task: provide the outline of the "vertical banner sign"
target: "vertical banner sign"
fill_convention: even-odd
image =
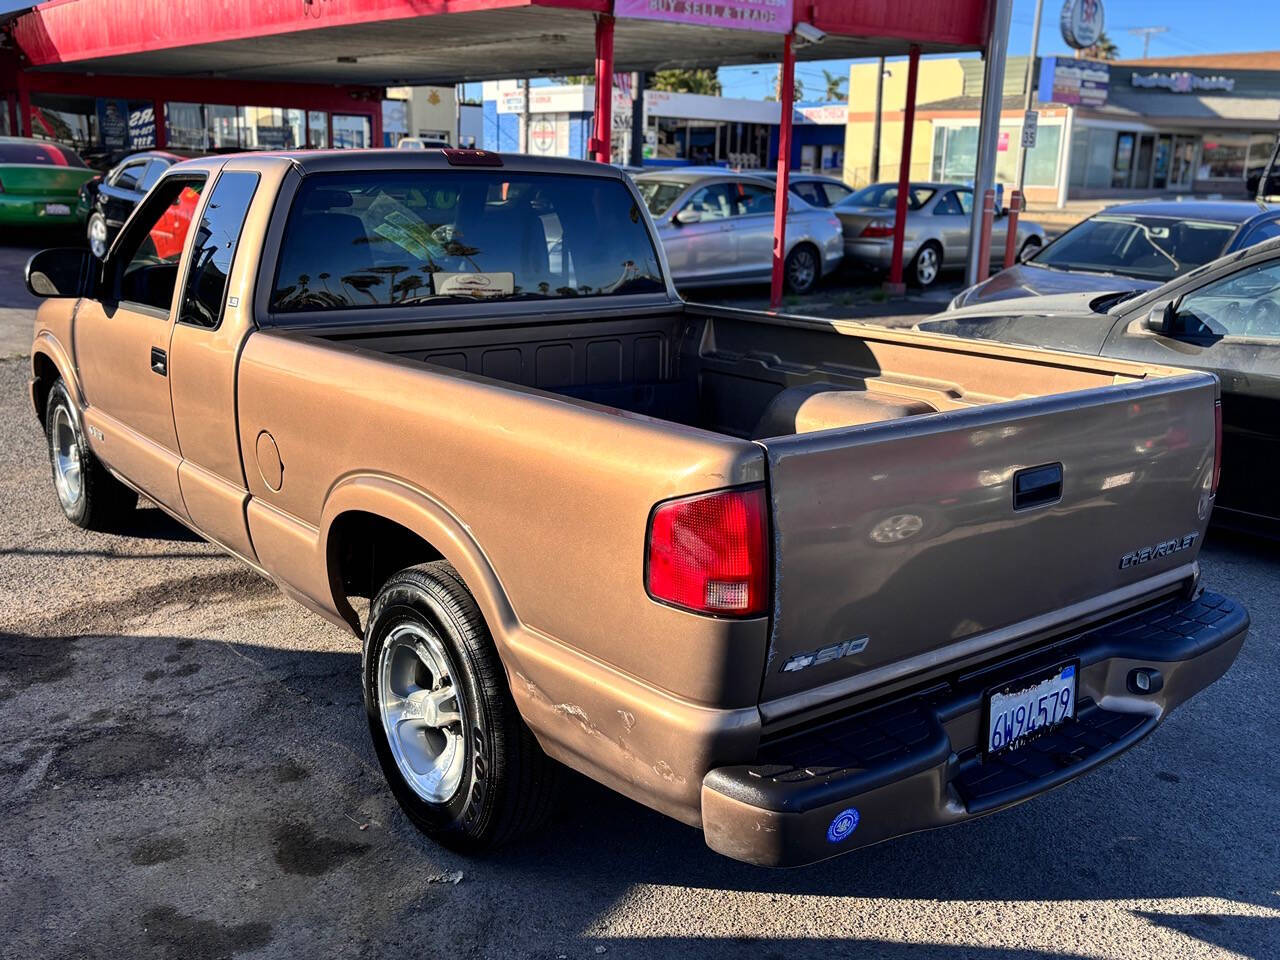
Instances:
[[[793,0],[615,0],[613,14],[617,17],[648,19],[715,27],[743,29],[784,34],[791,30],[793,23]]]
[[[122,154],[127,151],[129,143],[128,104],[126,100],[99,98],[97,102],[97,112],[103,147],[110,154]]]
[[[129,150],[136,150],[153,149],[155,144],[156,120],[152,104],[130,111],[128,124],[129,142]]]

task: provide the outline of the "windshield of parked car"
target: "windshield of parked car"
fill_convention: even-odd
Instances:
[[[284,234],[271,302],[273,311],[287,312],[404,306],[429,303],[604,296],[665,291],[665,284],[642,210],[622,181],[607,178],[479,171],[420,170],[308,175],[294,198]]]
[[[660,216],[669,210],[675,201],[688,185],[683,183],[652,180],[637,180],[636,185],[646,205],[653,216]]]
[[[1237,224],[1166,217],[1101,214],[1088,219],[1061,236],[1029,261],[1035,265],[1059,270],[1098,273],[1113,273],[1157,280],[1170,279],[1219,257],[1237,228]]]
[[[875,184],[857,191],[836,204],[837,207],[874,207],[890,209],[897,208],[898,184]],[[908,190],[908,210],[919,210],[931,199],[936,192],[933,188],[910,186]]]
[[[44,143],[36,141],[0,141],[0,163],[12,164],[62,166],[85,168],[86,164],[75,152],[55,143]]]

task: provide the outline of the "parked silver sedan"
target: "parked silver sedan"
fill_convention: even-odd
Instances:
[[[649,172],[634,178],[659,231],[673,278],[678,285],[723,285],[769,281],[771,275],[775,187],[757,176],[703,168]],[[821,277],[838,269],[844,255],[840,222],[830,210],[817,210],[794,195],[788,205],[785,270],[786,289],[797,294],[811,291]]]
[[[971,187],[944,183],[910,183],[903,247],[904,279],[915,286],[928,287],[934,283],[943,269],[964,267],[968,261],[973,192]],[[897,183],[880,183],[863,188],[830,209],[841,220],[846,261],[884,270],[890,268],[898,189]],[[1017,225],[1016,249],[1020,260],[1038,250],[1045,242],[1045,231],[1039,224],[1020,218]],[[1008,223],[1007,213],[1000,211],[993,222],[991,242],[992,265],[1002,264],[1005,251]]]

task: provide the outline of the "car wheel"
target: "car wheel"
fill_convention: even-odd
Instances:
[[[475,853],[495,847],[537,826],[550,812],[560,781],[560,767],[544,754],[515,708],[493,640],[475,602],[451,564],[441,560],[401,570],[383,586],[371,604],[364,643],[363,686],[367,718],[378,758],[391,790],[411,822],[435,841],[460,852]]]
[[[936,243],[927,242],[919,249],[909,265],[908,272],[908,278],[913,285],[922,288],[926,288],[930,286],[936,281],[942,267],[942,252]]]
[[[100,213],[95,212],[88,218],[87,229],[88,245],[93,255],[100,260],[105,258],[109,245],[108,229],[105,220]]]
[[[1035,237],[1030,237],[1025,241],[1020,249],[1016,262],[1021,262],[1033,255],[1041,249],[1042,243],[1040,239]]]
[[[61,507],[68,520],[84,529],[107,530],[119,528],[136,508],[137,495],[108,472],[88,447],[83,435],[78,414],[63,382],[59,380],[51,388],[48,398],[45,422],[54,486]]]
[[[784,264],[784,275],[787,289],[791,294],[803,295],[812,291],[820,278],[820,265],[817,251],[810,244],[798,244],[788,255]]]

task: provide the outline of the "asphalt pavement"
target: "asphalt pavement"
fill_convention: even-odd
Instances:
[[[271,584],[147,507],[124,535],[86,534],[65,522],[55,502],[42,433],[28,407],[24,359],[0,362],[0,958],[519,957],[875,957],[887,960],[1280,957],[1280,696],[1280,552],[1273,546],[1211,537],[1202,555],[1205,582],[1248,603],[1254,630],[1232,670],[1121,759],[1047,796],[977,822],[890,842],[809,868],[780,872],[740,865],[708,851],[698,833],[581,779],[573,780],[553,823],[539,834],[484,859],[466,860],[431,845],[406,822],[383,785],[361,710],[357,640],[282,597]],[[29,313],[15,332],[2,314],[0,343],[29,336]],[[2,261],[0,299],[11,286],[10,263]]]

